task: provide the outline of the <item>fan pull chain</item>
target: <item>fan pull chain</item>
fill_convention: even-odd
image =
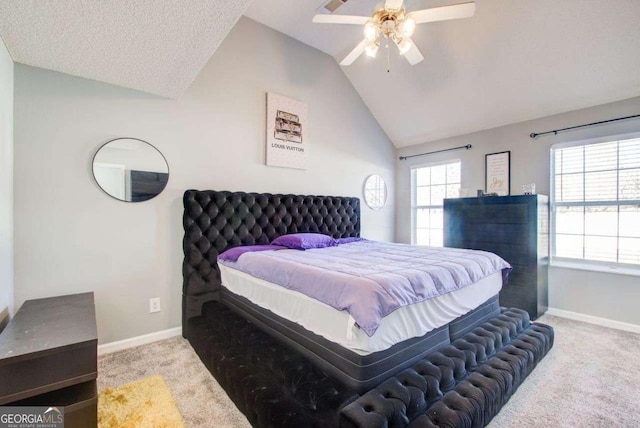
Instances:
[[[387,39],[385,47],[387,51],[387,73],[390,73],[390,55],[389,44],[388,39]]]

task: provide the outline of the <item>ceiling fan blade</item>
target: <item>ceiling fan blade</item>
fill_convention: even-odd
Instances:
[[[403,0],[386,0],[384,8],[387,9],[392,9],[396,10],[401,8],[403,3]]]
[[[411,65],[415,65],[419,63],[424,60],[424,58],[420,51],[414,43],[409,50],[409,51],[404,54],[404,55],[407,60]]]
[[[417,24],[431,22],[442,21],[463,18],[467,18],[473,16],[477,7],[474,2],[467,2],[469,3],[464,3],[415,11],[408,14],[411,16]]]
[[[415,44],[411,39],[404,39],[410,43],[410,49],[403,54],[402,54],[407,60],[411,65],[415,65],[421,62],[424,58],[420,51]],[[396,43],[400,50],[400,45],[396,42]]]
[[[351,65],[365,50],[365,49],[367,42],[366,40],[362,40],[340,63],[340,65],[345,66]]]
[[[361,16],[341,15],[317,14],[313,18],[313,23],[339,24],[348,24],[363,25],[367,23],[372,17]]]

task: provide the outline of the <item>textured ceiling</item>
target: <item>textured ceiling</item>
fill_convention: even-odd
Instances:
[[[245,10],[251,0],[53,0],[0,0],[0,33],[14,61],[21,63],[114,84],[168,97],[179,97],[191,83]]]
[[[413,38],[426,60],[412,67],[391,46],[390,53],[391,72],[386,73],[387,55],[382,47],[374,60],[364,56],[343,70],[394,144],[401,147],[633,97],[640,95],[640,0],[477,0],[476,16],[466,19],[419,25]],[[358,26],[314,24],[310,22],[321,1],[257,0],[246,10],[245,15],[332,55],[339,61],[362,39],[362,28]],[[382,2],[374,0],[350,0],[335,13],[341,14],[370,15]],[[462,1],[408,0],[405,9],[415,10],[457,3]]]

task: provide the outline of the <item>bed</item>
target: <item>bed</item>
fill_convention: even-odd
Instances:
[[[184,196],[183,324],[183,334],[216,377],[241,373],[248,385],[239,385],[231,377],[221,382],[231,397],[255,426],[270,426],[276,417],[284,427],[287,421],[303,421],[313,427],[313,419],[320,416],[318,426],[325,426],[328,420],[338,423],[338,410],[357,400],[367,392],[418,364],[436,351],[462,340],[481,326],[501,315],[497,294],[502,284],[502,275],[498,274],[462,289],[467,308],[458,314],[448,313],[449,320],[421,335],[394,342],[385,341],[384,321],[373,335],[341,337],[350,319],[337,320],[332,326],[329,320],[340,318],[326,308],[327,316],[318,318],[329,330],[318,332],[317,326],[307,329],[295,317],[278,307],[273,284],[256,279],[218,263],[218,255],[237,246],[267,245],[276,237],[296,233],[317,233],[337,238],[358,238],[360,234],[360,206],[358,198],[245,193],[241,192],[187,190]],[[288,357],[273,356],[269,365],[276,365],[278,369],[270,369],[269,376],[248,373],[247,366],[260,372],[266,357],[258,350],[266,347]],[[283,397],[267,399],[259,405],[256,401],[268,384],[279,391],[278,383],[294,380],[293,384],[275,394]],[[291,402],[290,397],[302,394],[297,384],[303,377],[311,387],[304,404]],[[286,401],[286,409],[276,412],[273,402]],[[398,309],[388,318],[409,316]],[[328,400],[327,408],[320,412],[318,401]],[[309,301],[298,301],[297,307],[308,308]],[[233,358],[242,359],[242,363],[227,366]],[[241,337],[233,335],[245,330],[252,332]],[[251,294],[251,290],[261,290],[262,295]],[[315,316],[305,321],[313,323]]]

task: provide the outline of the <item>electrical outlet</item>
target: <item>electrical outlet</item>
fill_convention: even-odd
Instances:
[[[160,299],[161,298],[157,297],[155,298],[151,298],[149,301],[149,313],[153,313],[160,312],[161,310]]]

